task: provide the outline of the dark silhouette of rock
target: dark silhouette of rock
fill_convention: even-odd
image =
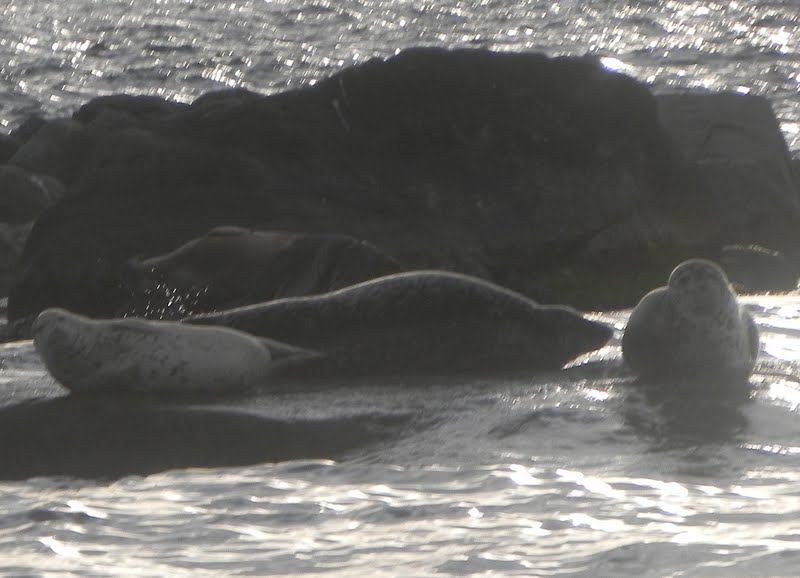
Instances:
[[[4,223],[0,222],[0,296],[6,296],[14,278],[16,264],[18,259],[22,252],[26,240],[31,228],[31,223],[15,224]],[[6,307],[3,307],[3,314],[5,314]]]
[[[72,117],[83,124],[90,125],[96,123],[104,117],[109,118],[115,117],[120,118],[125,117],[129,118],[131,124],[139,124],[146,121],[160,118],[189,108],[190,105],[168,101],[155,96],[118,94],[94,98],[83,106]]]
[[[748,246],[734,245],[723,247],[719,262],[731,282],[739,293],[787,292],[797,289],[798,281],[798,271],[781,253],[753,245]]]
[[[15,265],[21,253],[33,222],[46,207],[51,205],[64,194],[64,186],[53,177],[32,175],[23,169],[13,165],[0,165],[0,295],[7,295],[11,286]]]
[[[0,300],[0,342],[4,342],[8,340],[7,315],[6,317],[7,307],[7,298],[3,296]]]
[[[794,183],[789,152],[770,104],[764,97],[734,93],[681,93],[658,96],[659,113],[664,126],[675,141],[679,152],[691,162],[696,192],[685,197],[674,197],[671,209],[665,206],[662,214],[684,224],[680,232],[686,241],[696,237],[716,240],[719,247],[736,244],[754,244],[777,249],[797,262],[800,254],[796,231],[800,217],[800,198]]]
[[[32,173],[54,176],[64,183],[71,183],[74,175],[79,167],[81,155],[88,142],[87,129],[80,123],[71,119],[58,119],[45,122],[27,141],[22,144],[8,162],[23,168]]]
[[[35,114],[28,117],[17,127],[13,129],[10,135],[13,139],[17,141],[18,146],[29,141],[38,130],[47,123],[47,119],[37,114]]]
[[[136,315],[142,317],[165,319],[182,318],[189,314],[230,308],[280,298],[323,293],[402,270],[399,264],[372,245],[344,235],[306,234],[256,231],[235,227],[218,227],[164,255],[143,259],[133,258],[125,264],[122,275],[124,284],[131,292],[130,304],[118,316]]]
[[[10,135],[0,134],[0,164],[5,164],[13,156],[20,144],[19,140]]]
[[[39,218],[21,259],[9,302],[9,318],[19,320],[52,305],[91,315],[108,317],[130,305],[130,295],[120,283],[122,264],[135,255],[161,255],[221,224],[264,230],[345,235],[372,243],[408,269],[446,269],[484,277],[545,302],[595,308],[631,306],[683,259],[693,256],[717,257],[723,244],[759,244],[780,251],[793,263],[800,263],[800,219],[792,193],[785,147],[770,109],[759,99],[719,94],[719,105],[689,96],[655,100],[643,84],[605,69],[593,58],[551,58],[541,55],[419,48],[345,69],[311,87],[265,96],[242,90],[210,93],[188,107],[136,96],[91,101],[51,139],[44,127],[14,155],[31,158],[66,135],[70,195]],[[66,170],[54,152],[51,169],[31,162],[40,172],[58,175]]]
[[[64,192],[63,186],[58,181],[51,178],[42,178],[31,174],[19,167],[12,165],[0,165],[0,220],[13,224],[19,224],[33,221],[48,206],[54,203]]]

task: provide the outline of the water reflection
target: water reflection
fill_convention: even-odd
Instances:
[[[655,384],[637,383],[625,401],[623,413],[625,423],[642,439],[648,440],[653,451],[663,451],[722,443],[732,443],[747,431],[749,424],[744,408],[751,403],[751,388],[749,384],[726,384],[726,387],[705,388],[701,385],[682,386],[675,384]]]

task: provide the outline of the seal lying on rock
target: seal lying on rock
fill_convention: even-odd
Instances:
[[[345,235],[270,231],[253,231],[239,227],[225,226],[216,228],[166,254],[142,260],[132,258],[123,267],[122,280],[131,293],[131,303],[123,316],[138,316],[163,319],[178,319],[190,314],[230,308],[285,297],[323,293],[401,270],[398,263],[371,244]]]
[[[452,273],[426,271],[392,275],[318,296],[288,298],[188,319],[185,323],[124,319],[94,321],[57,308],[42,312],[33,327],[35,345],[52,375],[72,391],[229,392],[258,387],[267,387],[294,378],[328,379],[339,376],[448,375],[469,373],[556,370],[579,354],[602,347],[613,334],[610,326],[589,320],[570,308],[540,305],[512,291],[478,279]],[[275,336],[297,346],[271,340]]]
[[[645,295],[631,313],[622,340],[623,357],[630,367],[642,377],[659,380],[700,381],[718,382],[747,380],[752,372],[759,350],[759,334],[752,317],[740,306],[725,274],[714,262],[698,259],[691,259],[680,264],[673,270],[665,287],[658,288]]]
[[[218,327],[191,327],[173,322],[160,322],[135,319],[94,320],[59,309],[49,309],[42,312],[33,324],[34,343],[48,370],[56,380],[73,392],[108,391],[114,392],[135,391],[162,393],[187,392],[228,393],[264,385],[272,370],[278,365],[277,359],[310,353],[234,330]]]
[[[586,319],[571,307],[543,306],[517,293],[486,281],[464,275],[439,271],[417,271],[386,276],[321,295],[287,298],[210,314],[189,317],[183,322],[195,325],[219,325],[293,344],[323,354],[301,368],[305,375],[411,375],[432,374],[441,375],[556,370],[580,354],[601,348],[614,333],[608,325]]]

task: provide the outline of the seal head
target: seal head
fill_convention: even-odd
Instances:
[[[759,337],[757,328],[751,316],[740,306],[725,274],[719,266],[709,260],[691,259],[680,264],[673,270],[665,287],[658,288],[645,295],[631,313],[622,340],[623,358],[637,374],[648,379],[665,380],[723,382],[747,380],[752,373],[759,350]]]

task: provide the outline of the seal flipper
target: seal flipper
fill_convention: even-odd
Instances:
[[[320,357],[324,354],[314,350],[292,345],[287,343],[265,337],[253,336],[259,341],[269,350],[272,361],[277,362],[298,359],[306,359]]]

